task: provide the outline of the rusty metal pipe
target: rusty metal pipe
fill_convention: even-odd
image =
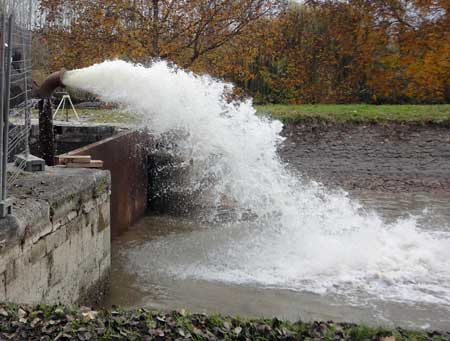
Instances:
[[[54,91],[59,87],[64,87],[63,79],[66,71],[64,69],[50,75],[34,93],[34,97],[38,97],[41,99],[39,103],[39,150],[47,165],[52,166],[54,163],[54,156],[55,152],[54,139],[53,116],[52,110],[51,97]]]
[[[50,98],[55,90],[59,87],[65,87],[63,81],[64,76],[67,70],[63,69],[62,70],[54,73],[49,76],[36,91],[35,93],[36,97],[42,98]]]

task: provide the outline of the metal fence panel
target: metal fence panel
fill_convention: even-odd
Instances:
[[[0,70],[1,74],[0,91],[0,148],[0,218],[10,213],[11,204],[7,194],[10,187],[14,185],[19,175],[27,166],[27,161],[30,157],[29,146],[29,133],[31,128],[32,96],[32,58],[31,54],[32,22],[32,0],[0,0],[0,33],[1,37],[0,56]],[[8,168],[8,162],[17,160],[16,167]],[[20,158],[16,156],[22,154]]]

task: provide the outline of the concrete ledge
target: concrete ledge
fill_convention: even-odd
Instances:
[[[54,167],[39,173],[22,173],[9,194],[13,200],[13,215],[0,220],[0,301],[34,304],[39,303],[75,303],[88,296],[92,296],[92,287],[104,293],[105,288],[99,286],[109,274],[110,264],[110,175],[108,171],[81,169],[65,169]]]

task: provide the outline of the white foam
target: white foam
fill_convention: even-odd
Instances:
[[[414,301],[450,304],[450,242],[448,232],[432,234],[418,228],[415,220],[407,219],[388,224],[375,214],[366,212],[343,193],[330,193],[318,184],[305,184],[299,176],[292,176],[277,155],[277,149],[283,139],[280,135],[282,125],[279,121],[257,117],[250,101],[239,103],[227,103],[222,94],[230,85],[210,78],[171,68],[166,62],[158,62],[149,68],[120,61],[110,61],[84,69],[68,72],[64,81],[69,86],[90,91],[98,95],[105,101],[118,103],[131,112],[139,114],[153,134],[159,135],[174,130],[187,132],[178,142],[183,147],[176,151],[183,157],[195,161],[190,181],[192,189],[204,183],[209,183],[209,200],[218,205],[224,196],[243,210],[249,210],[258,217],[238,239],[231,237],[213,246],[187,240],[178,252],[177,263],[167,264],[166,269],[180,276],[298,290],[308,290],[321,293],[330,292],[352,296],[362,292],[380,299]],[[186,256],[194,246],[203,250],[195,260]]]

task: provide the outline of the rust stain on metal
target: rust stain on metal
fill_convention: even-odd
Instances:
[[[111,230],[113,235],[117,235],[127,230],[127,228],[137,222],[146,213],[148,202],[148,184],[147,157],[152,143],[151,138],[148,134],[137,131],[128,131],[123,133],[68,153],[68,155],[89,155],[93,159],[102,160],[104,163],[103,169],[110,170],[112,181],[111,206]]]
[[[45,98],[50,98],[55,90],[59,87],[64,87],[63,81],[62,81],[67,70],[63,69],[61,71],[57,72],[54,73],[47,77],[47,78],[38,89],[36,89],[34,94],[33,95],[42,99]]]

